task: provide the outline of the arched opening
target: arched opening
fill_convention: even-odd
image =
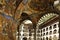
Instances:
[[[19,27],[19,32],[17,32],[16,39],[17,40],[23,40],[24,37],[28,38],[26,39],[29,40],[33,40],[34,36],[34,32],[33,25],[32,21],[28,20],[23,20],[25,21],[22,21],[21,25]],[[18,33],[19,33],[19,34],[18,35]],[[19,37],[19,38],[18,39],[18,37]]]
[[[55,13],[50,13],[43,15],[38,22],[36,27],[38,30],[36,30],[36,35],[39,35],[38,34],[38,31],[41,31],[39,33],[41,36],[36,36],[36,39],[37,40],[39,40],[37,38],[39,37],[43,39],[44,36],[45,38],[45,40],[53,40],[55,34],[57,38],[57,40],[59,39],[59,32],[58,34],[59,28],[59,15]],[[51,35],[52,38],[50,38]]]

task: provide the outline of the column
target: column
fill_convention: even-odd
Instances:
[[[59,15],[59,40],[60,40],[60,13]]]
[[[34,40],[36,40],[36,26],[34,25],[33,24],[34,28]]]

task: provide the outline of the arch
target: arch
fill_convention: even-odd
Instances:
[[[40,30],[40,29],[43,30],[43,25],[44,27],[48,27],[48,26],[44,25],[44,22],[45,24],[54,19],[57,17],[59,18],[59,14],[57,12],[54,12],[52,11],[52,12],[48,12],[44,14],[40,18],[37,24],[36,29]],[[49,34],[52,34],[51,30]],[[48,32],[46,33],[47,36]],[[37,34],[37,31],[36,31],[36,34]],[[48,40],[48,37],[47,40]],[[45,22],[46,22],[46,23]],[[48,29],[49,30],[49,29]]]
[[[21,34],[21,37],[22,37],[21,40],[25,37],[26,37],[26,34],[23,33],[26,32],[26,30],[28,30],[27,32],[29,33],[29,35],[27,35],[27,37],[30,35],[31,32],[29,33],[29,31],[31,31],[31,28],[33,27],[33,24],[32,24],[31,20],[29,20],[28,19],[21,22],[20,26],[18,27],[18,31],[17,31],[19,34]],[[19,35],[17,35],[18,37],[17,39],[20,39]],[[25,29],[24,29],[25,28]]]
[[[20,23],[17,24],[19,24],[17,28],[19,29],[19,27],[24,20],[30,20],[31,22],[31,20],[30,16],[26,13],[22,12],[22,13],[19,19],[21,19],[17,21]]]
[[[60,16],[56,13],[54,12],[51,12],[47,13],[41,16],[41,17],[38,22],[36,27],[37,27],[46,21],[55,16],[58,17],[56,16]]]
[[[20,35],[19,28],[23,26],[20,25],[26,24],[26,22],[25,24],[26,20],[29,20],[31,22],[27,24],[30,24],[30,26],[32,26],[31,23],[33,24],[33,23],[29,15],[28,14],[23,12],[21,15],[18,25],[17,29],[18,35],[19,33]],[[18,40],[19,40],[19,34],[18,36]]]
[[[26,24],[28,24],[32,23],[31,20],[24,20],[23,22]]]
[[[21,25],[24,24],[25,25],[29,25],[29,28],[33,28],[33,25],[32,21],[28,19],[27,19],[23,21],[22,21]],[[31,25],[32,27],[30,27]]]

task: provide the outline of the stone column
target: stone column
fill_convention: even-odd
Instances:
[[[32,25],[34,26],[34,40],[36,40],[36,25]]]

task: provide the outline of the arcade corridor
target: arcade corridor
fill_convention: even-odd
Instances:
[[[60,40],[60,0],[0,0],[0,40]]]

